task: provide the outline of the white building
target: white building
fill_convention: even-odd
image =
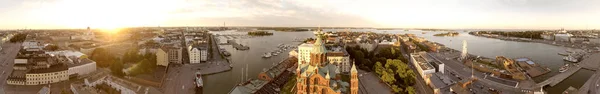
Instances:
[[[206,61],[207,61],[208,57],[208,52],[206,47],[202,46],[194,45],[190,45],[188,48],[188,52],[189,58],[190,63],[200,63]]]
[[[570,37],[574,35],[567,33],[558,33],[554,35],[555,37],[555,41],[569,41]]]
[[[410,62],[415,66],[417,70],[419,75],[425,80],[427,80],[432,73],[435,73],[436,70],[435,70],[434,66],[428,63],[427,62],[426,58],[422,56],[418,53],[411,53],[410,56]]]
[[[310,62],[310,52],[312,51],[313,45],[314,44],[304,43],[298,46],[298,63],[306,62]]]

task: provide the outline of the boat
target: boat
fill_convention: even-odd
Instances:
[[[563,60],[571,62],[575,62],[573,63],[578,62],[578,60],[570,55],[569,56],[565,56],[563,59]]]
[[[263,58],[268,58],[272,56],[271,53],[265,53],[263,56]]]
[[[222,52],[223,55],[228,57],[232,55],[228,52],[226,51],[225,51]]]
[[[570,54],[566,53],[559,52],[558,55],[567,56]]]
[[[276,56],[280,53],[274,53],[271,55]]]
[[[203,90],[203,80],[201,74],[202,76],[201,72],[196,72],[195,83],[193,83],[197,86],[196,87],[195,91],[198,92],[202,92]]]
[[[561,73],[567,71],[569,68],[569,64],[565,64],[565,65],[559,68],[559,72]]]

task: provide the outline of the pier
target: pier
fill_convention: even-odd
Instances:
[[[235,49],[240,50],[246,50],[251,49],[247,46],[245,46],[241,44],[239,44],[232,40],[228,40],[228,43],[232,45]]]
[[[561,82],[579,70],[583,68],[585,69],[594,70],[594,71],[598,69],[600,66],[600,53],[595,53],[587,57],[583,60],[574,66],[570,66],[568,70],[562,73],[556,75],[542,82],[536,84],[537,87],[542,87],[548,85],[553,86]],[[596,75],[600,75],[596,73],[592,78],[597,78]],[[586,83],[587,85],[587,82]]]

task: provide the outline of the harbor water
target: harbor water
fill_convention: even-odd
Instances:
[[[414,34],[420,37],[423,37],[430,41],[440,43],[452,49],[462,50],[462,41],[465,40],[468,42],[468,52],[474,55],[478,55],[483,57],[494,58],[497,56],[503,56],[511,58],[527,57],[532,59],[535,62],[552,70],[551,72],[544,75],[533,78],[535,82],[540,82],[559,73],[558,69],[565,64],[570,63],[562,60],[562,56],[558,55],[559,52],[564,52],[568,48],[539,43],[507,41],[469,35],[468,32],[458,31],[460,35],[452,37],[441,37],[432,35],[445,32],[437,32],[414,30],[405,31],[403,30],[386,30],[364,29],[354,30],[350,29],[350,31],[369,31],[377,33],[402,34]],[[227,93],[236,85],[243,80],[242,71],[247,74],[247,78],[256,78],[258,73],[262,72],[263,69],[270,68],[273,64],[282,60],[287,57],[290,50],[287,50],[276,56],[266,59],[261,57],[264,53],[273,51],[277,49],[277,45],[282,44],[296,45],[300,42],[294,40],[314,37],[313,32],[279,32],[271,31],[275,35],[269,36],[251,37],[247,36],[239,36],[239,38],[231,38],[241,44],[249,46],[250,50],[240,51],[242,50],[236,50],[229,45],[220,45],[232,54],[231,58],[233,69],[227,72],[206,76],[204,77],[205,83],[204,93],[209,94],[222,94]],[[581,87],[589,77],[584,75],[591,75],[594,71],[586,70],[580,70],[564,81],[553,87],[543,88],[550,93],[554,92],[559,93],[563,91],[570,86],[577,88]],[[247,32],[240,32],[227,31],[223,32],[212,32],[218,34],[225,34],[238,33],[243,35]],[[324,31],[346,31],[346,29],[324,29]]]

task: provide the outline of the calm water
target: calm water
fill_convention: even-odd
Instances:
[[[453,37],[437,37],[432,35],[434,34],[443,32],[412,31],[394,30],[368,30],[362,29],[360,30],[351,30],[354,31],[370,31],[378,33],[403,34],[408,33],[423,37],[431,41],[443,44],[448,47],[460,50],[462,49],[462,40],[466,40],[468,43],[468,51],[470,54],[479,55],[484,57],[493,58],[500,55],[512,58],[525,57],[530,58],[537,63],[549,67],[553,72],[534,78],[536,82],[542,81],[558,73],[558,68],[568,62],[563,61],[561,56],[556,53],[563,52],[567,48],[538,43],[517,42],[494,39],[469,35],[467,32],[460,31],[460,35]],[[315,37],[311,32],[273,32],[274,36],[255,37],[239,39],[235,39],[240,43],[250,46],[250,50],[244,51],[238,51],[227,45],[222,46],[232,53],[231,57],[233,64],[233,68],[231,71],[207,76],[205,78],[205,93],[210,94],[221,94],[228,93],[237,83],[241,82],[242,68],[245,68],[248,64],[248,78],[256,78],[258,73],[260,73],[264,68],[268,68],[272,66],[272,63],[281,61],[283,58],[288,56],[287,51],[278,56],[267,59],[260,58],[263,53],[271,51],[275,49],[277,45],[282,43],[287,44],[297,44],[300,42],[294,42],[294,39],[299,38],[304,38]],[[578,88],[583,85],[592,73],[591,71],[587,70],[579,71],[561,83],[553,87],[545,88],[548,92],[561,92],[570,86]],[[238,33],[245,34],[245,32],[215,32],[220,34],[231,33]],[[323,31],[337,31],[332,29],[326,29]],[[427,32],[426,34],[422,34],[422,32]]]
[[[270,52],[276,50],[278,45],[281,44],[296,45],[301,42],[294,42],[294,39],[299,38],[303,39],[315,36],[311,32],[272,32],[275,34],[273,36],[269,36],[253,37],[243,36],[247,38],[240,38],[234,39],[238,43],[249,46],[251,50],[240,51],[242,50],[236,50],[230,45],[220,45],[232,54],[231,58],[232,62],[233,69],[231,71],[205,76],[203,80],[204,80],[205,84],[204,90],[204,94],[227,94],[235,86],[242,81],[242,68],[245,74],[247,73],[247,78],[251,78],[256,79],[259,73],[263,71],[263,69],[272,67],[274,63],[279,62],[287,57],[288,57],[288,52],[292,50],[289,49],[281,53],[277,56],[274,56],[270,58],[262,58],[262,55],[267,52]],[[246,32],[213,32],[219,34],[228,34],[233,33],[246,34]],[[247,65],[247,72],[246,73],[246,67]],[[241,35],[236,37],[242,37]]]

